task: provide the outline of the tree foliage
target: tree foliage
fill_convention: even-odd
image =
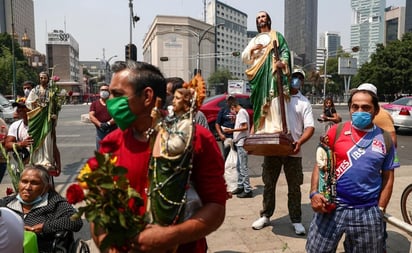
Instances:
[[[12,38],[9,34],[5,33],[0,33],[0,38],[0,93],[5,94],[12,94],[13,84],[13,63],[12,42]],[[30,66],[29,67],[28,61],[18,43],[14,41],[15,68],[16,70],[15,76],[16,84],[16,94],[23,95],[22,84],[24,81],[28,80],[32,81],[36,83],[38,79],[36,70]]]
[[[382,97],[383,95],[404,94],[412,94],[412,33],[405,33],[402,39],[390,42],[385,46],[378,44],[376,51],[371,57],[370,62],[363,64],[359,70],[357,76],[354,78],[353,87],[355,87],[361,83],[367,82],[375,85],[378,90],[378,94]]]
[[[227,92],[228,82],[228,80],[234,79],[232,75],[228,69],[220,69],[210,75],[208,79],[208,82],[212,88],[218,85],[219,84],[223,84],[223,88],[222,88],[221,92]]]

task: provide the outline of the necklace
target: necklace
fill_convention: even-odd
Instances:
[[[372,130],[367,133],[363,138],[361,137],[359,141],[357,142],[354,140],[352,128],[354,127],[351,125],[350,133],[351,139],[354,145],[355,144],[357,148],[358,146],[358,150],[363,152],[366,149],[372,144],[373,140],[373,138],[369,138],[371,139],[368,141],[368,137],[372,137],[375,129],[375,124],[372,129]],[[362,145],[363,144],[365,145]]]

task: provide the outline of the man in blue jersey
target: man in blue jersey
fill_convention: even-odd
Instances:
[[[336,209],[332,210],[328,208],[330,206],[325,197],[318,192],[319,169],[316,164],[312,174],[310,197],[312,209],[316,212],[311,223],[306,245],[306,249],[308,253],[335,252],[342,235],[345,233],[344,247],[346,252],[383,252],[384,236],[384,215],[385,209],[391,197],[394,179],[394,169],[399,166],[395,147],[388,133],[384,131],[373,123],[373,119],[378,113],[380,109],[375,87],[370,85],[353,92],[348,102],[351,120],[344,123],[341,127],[334,125],[326,134],[329,139],[330,147],[335,155],[336,203]]]

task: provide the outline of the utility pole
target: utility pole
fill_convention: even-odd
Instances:
[[[132,35],[132,30],[135,26],[135,23],[140,20],[140,17],[134,15],[133,12],[133,5],[132,1],[134,0],[129,0],[130,18],[130,27],[129,34],[130,32],[129,44],[126,45],[125,50],[125,56],[126,60],[137,60],[137,49],[135,45],[133,44]]]
[[[16,100],[16,68],[15,49],[15,44],[14,46],[15,41],[14,34],[15,36],[14,18],[14,9],[13,0],[11,0],[11,17],[12,33],[12,37],[11,35],[12,40],[11,45],[12,43],[12,57],[13,55],[12,64],[12,68],[13,84],[12,91],[13,99]]]

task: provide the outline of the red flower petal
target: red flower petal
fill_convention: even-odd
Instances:
[[[87,162],[91,170],[91,171],[95,171],[99,166],[97,159],[94,157],[90,157],[92,158],[89,158]]]
[[[13,189],[9,187],[7,187],[6,192],[7,197],[8,196],[14,193]]]
[[[70,185],[66,192],[66,196],[67,200],[70,204],[75,204],[84,200],[84,193],[81,187],[77,184],[73,184],[71,185]]]

